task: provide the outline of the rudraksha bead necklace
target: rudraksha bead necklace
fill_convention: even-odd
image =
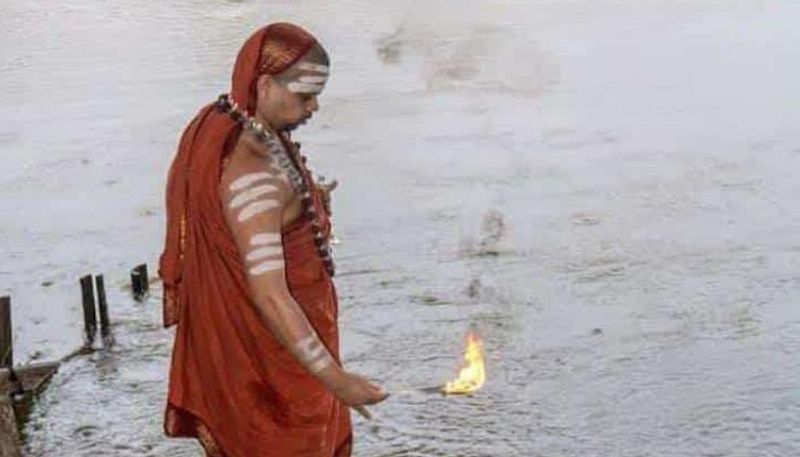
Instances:
[[[286,148],[281,140],[277,139],[252,117],[235,103],[228,94],[221,94],[214,105],[218,111],[226,114],[243,128],[252,132],[256,139],[266,146],[267,151],[275,158],[279,165],[287,174],[294,191],[301,196],[301,203],[305,217],[309,220],[318,254],[322,261],[328,274],[333,277],[335,273],[335,268],[329,239],[323,232],[320,217],[315,207],[311,191],[312,186],[310,174],[300,171],[306,158],[299,154],[295,146]]]

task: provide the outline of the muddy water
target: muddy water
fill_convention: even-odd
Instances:
[[[794,128],[798,117],[797,5],[792,1],[688,2],[667,6],[649,2],[409,2],[312,2],[182,1],[167,2],[28,2],[0,0],[2,152],[0,288],[13,296],[18,361],[59,357],[80,343],[77,277],[89,271],[107,274],[117,347],[66,364],[37,404],[26,430],[29,455],[80,456],[200,455],[196,444],[164,439],[160,427],[172,333],[160,329],[158,299],[133,305],[122,288],[130,265],[156,259],[163,234],[162,188],[177,134],[196,108],[226,89],[229,68],[240,42],[257,24],[276,19],[298,20],[317,32],[333,53],[334,75],[315,121],[298,134],[317,171],[342,182],[335,198],[345,359],[351,368],[381,380],[396,395],[375,410],[376,422],[356,421],[358,456],[792,456],[800,454],[800,203],[800,140]],[[464,333],[473,328],[486,339],[488,383],[473,397],[446,398],[416,389],[445,382],[456,373]]]

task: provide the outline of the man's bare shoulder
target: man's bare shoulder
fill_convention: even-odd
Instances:
[[[278,165],[276,160],[271,156],[240,142],[230,155],[221,176],[219,190],[220,194],[225,200],[248,189],[270,189],[277,193],[281,199],[285,198],[290,190],[289,182],[285,173]]]

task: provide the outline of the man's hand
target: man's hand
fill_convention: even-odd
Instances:
[[[379,403],[386,399],[390,395],[379,386],[371,382],[362,376],[351,373],[344,372],[342,377],[332,392],[346,405],[350,407],[357,407]]]
[[[332,214],[331,207],[331,192],[338,187],[338,181],[334,180],[329,183],[325,182],[324,178],[320,178],[319,182],[316,186],[320,193],[322,202],[326,212],[330,215]]]

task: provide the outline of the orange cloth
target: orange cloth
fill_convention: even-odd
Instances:
[[[210,456],[241,457],[282,456],[345,457],[351,454],[352,434],[349,411],[280,344],[263,322],[250,299],[244,267],[224,217],[218,190],[224,159],[235,144],[240,130],[235,123],[209,105],[202,109],[186,129],[170,171],[167,192],[167,237],[158,272],[164,281],[164,323],[167,327],[177,323],[164,428],[169,437],[198,437]],[[310,223],[302,217],[282,230],[287,283],[292,294],[333,356],[339,360],[338,307],[335,287],[316,251]],[[231,97],[252,113],[255,106],[255,81],[261,73],[277,74],[294,64],[316,41],[296,25],[274,24],[260,30],[248,39],[238,56],[233,75]],[[325,215],[318,193],[313,200],[319,214]],[[329,233],[331,224],[325,217],[322,228]],[[287,137],[281,139],[291,148]]]

